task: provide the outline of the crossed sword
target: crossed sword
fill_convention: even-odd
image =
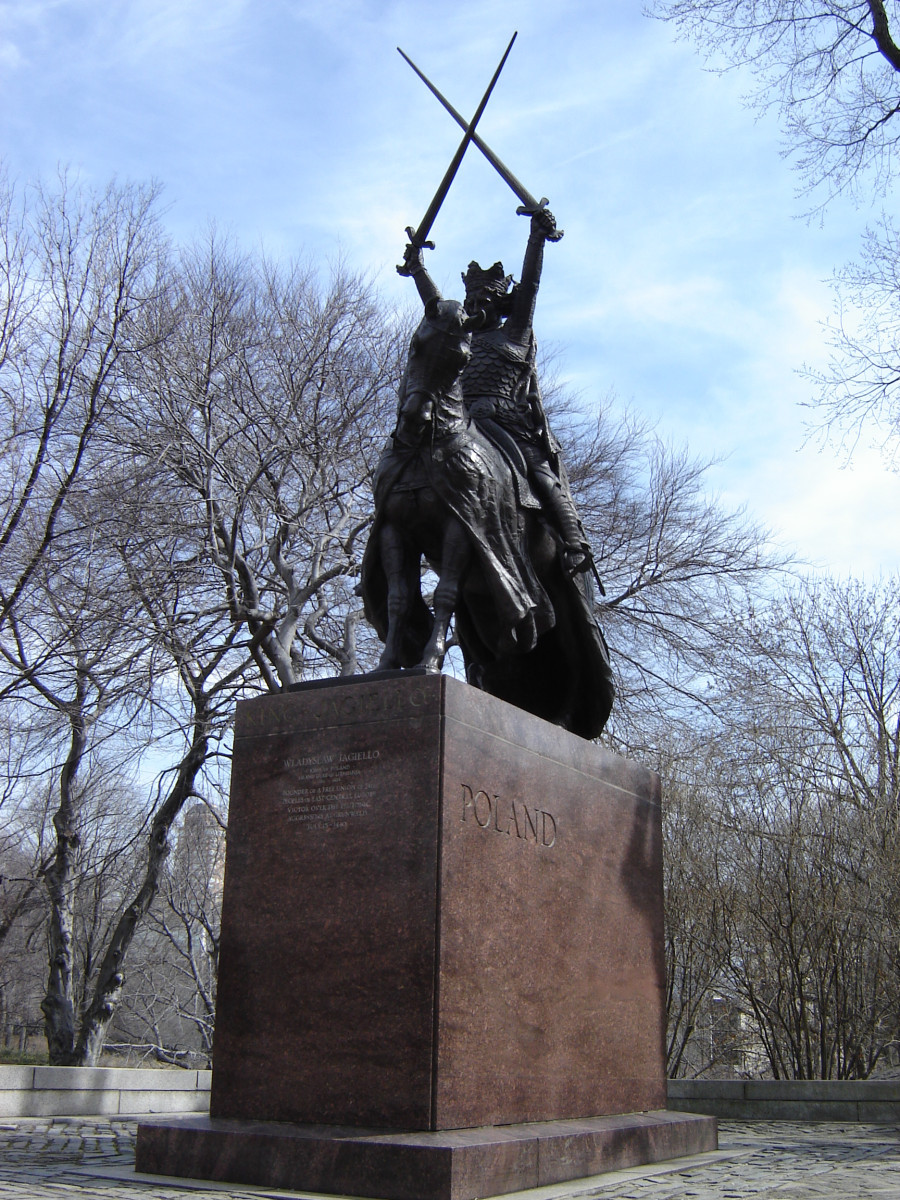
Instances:
[[[419,226],[415,230],[410,226],[406,229],[411,245],[418,249],[435,247],[427,239],[435,219],[448,192],[469,144],[474,143],[522,203],[516,212],[523,215],[531,215],[545,208],[548,203],[547,198],[536,199],[525,187],[476,132],[476,128],[517,36],[514,33],[471,121],[467,122],[401,48],[397,47],[399,53],[464,131],[464,136]],[[563,230],[556,230],[548,236],[548,240],[557,241],[563,237]]]
[[[516,213],[523,215],[531,215],[545,208],[549,202],[547,198],[536,199],[491,149],[476,132],[476,128],[517,36],[515,31],[471,121],[467,122],[401,48],[397,47],[400,54],[455,120],[464,130],[464,136],[438,189],[417,229],[408,226],[406,231],[412,245],[417,248],[434,248],[433,244],[426,239],[470,142],[474,143],[508,185],[521,202]],[[596,567],[592,560],[591,569],[602,596],[606,593]],[[550,241],[560,241],[565,231],[555,230],[547,236]]]

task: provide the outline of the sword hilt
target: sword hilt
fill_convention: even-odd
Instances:
[[[537,212],[546,208],[549,202],[548,198],[542,197],[538,203],[534,206],[527,204],[520,205],[516,210],[517,215],[521,215],[534,216]],[[547,241],[558,242],[565,235],[563,230],[556,229],[551,233],[545,235]]]
[[[407,226],[405,231],[409,240],[409,245],[417,250],[426,249],[434,249],[434,243],[431,241],[417,242],[416,232],[411,226]],[[396,271],[402,276],[410,276],[414,273],[406,260],[404,263],[397,266]]]
[[[405,230],[411,244],[419,249],[428,249],[433,250],[435,247],[434,241],[426,240],[419,242],[417,239],[417,233],[411,226],[407,226]]]

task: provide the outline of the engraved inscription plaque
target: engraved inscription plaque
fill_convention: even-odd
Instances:
[[[555,846],[558,834],[558,819],[551,812],[534,806],[530,808],[526,802],[512,798],[503,798],[482,788],[476,789],[467,784],[462,784],[461,822],[471,821],[480,829],[487,829],[508,836],[513,836],[544,848]]]
[[[288,824],[322,832],[347,828],[350,821],[369,815],[378,790],[378,769],[382,764],[381,750],[365,749],[360,751],[312,754],[286,758],[283,763],[286,776],[280,788],[279,797]]]

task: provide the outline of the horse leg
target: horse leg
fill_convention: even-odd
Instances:
[[[383,567],[387,581],[387,606],[388,628],[384,649],[376,669],[382,670],[402,667],[401,648],[416,589],[419,585],[419,568],[420,556],[414,553],[395,524],[385,521],[380,534],[380,548]]]
[[[431,673],[440,673],[445,654],[449,625],[457,604],[463,579],[470,562],[472,554],[468,534],[463,525],[455,517],[448,517],[442,542],[439,578],[434,594],[433,606],[434,620],[431,636],[425,648],[420,665]]]

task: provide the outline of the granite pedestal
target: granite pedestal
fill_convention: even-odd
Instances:
[[[228,834],[210,1120],[139,1128],[138,1170],[385,1197],[457,1200],[549,1182],[714,1146],[715,1124],[706,1119],[666,1113],[661,845],[658,777],[649,772],[450,677],[369,678],[244,702],[238,706]]]

